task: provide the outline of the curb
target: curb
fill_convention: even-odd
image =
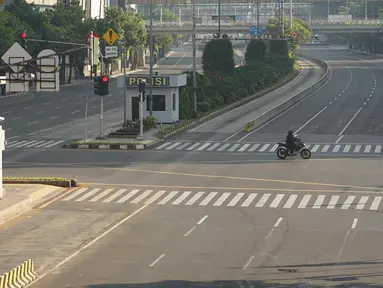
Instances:
[[[33,193],[29,195],[29,197],[5,209],[0,211],[0,225],[4,224],[12,219],[29,211],[35,206],[36,206],[51,198],[56,196],[66,189],[64,188],[58,188],[60,187],[46,185],[46,186]],[[22,183],[25,184],[27,183]]]
[[[239,101],[219,110],[213,112],[195,121],[168,134],[164,135],[158,138],[166,139],[184,131],[192,128],[212,118],[216,117],[225,112],[227,112],[241,106],[246,104],[256,99],[276,90],[290,82],[300,74],[303,70],[299,70],[292,73],[286,76],[282,81],[275,85],[265,89],[261,91],[256,94],[249,96]]]
[[[37,278],[37,276],[34,270],[34,265],[33,260],[29,259],[24,262],[15,268],[8,272],[2,276],[0,276],[0,288],[12,288],[17,287],[19,288],[27,286],[30,283]]]
[[[26,184],[36,184],[47,185],[52,186],[69,188],[72,187],[78,187],[78,185],[77,181],[73,180],[35,180],[23,179],[17,180],[19,179],[14,179],[6,180],[8,179],[3,179],[3,184],[21,184],[19,185]]]
[[[142,150],[146,149],[146,148],[151,145],[143,144],[108,144],[110,145],[104,144],[64,144],[63,148],[76,149],[86,149],[107,150]]]
[[[322,87],[326,83],[330,76],[330,72],[328,64],[325,62],[313,57],[305,57],[306,58],[317,63],[325,69],[325,72],[320,79],[311,86],[300,92],[292,96],[280,104],[270,109],[254,119],[249,121],[244,124],[243,132],[248,133],[258,128],[279,115],[292,107],[301,101],[307,98]]]

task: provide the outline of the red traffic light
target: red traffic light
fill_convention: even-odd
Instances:
[[[105,83],[109,81],[107,80],[109,80],[107,76],[103,76],[102,78],[102,82],[104,82]]]
[[[20,36],[22,39],[26,39],[27,38],[27,34],[24,32],[23,31],[20,35]]]

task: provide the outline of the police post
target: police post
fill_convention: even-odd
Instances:
[[[141,140],[144,138],[143,133],[143,102],[145,101],[146,85],[146,79],[140,79],[139,82],[140,103],[140,133],[137,139]]]

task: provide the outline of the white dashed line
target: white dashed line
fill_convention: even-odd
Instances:
[[[50,120],[55,119],[60,117],[58,116],[53,116],[55,117],[51,117]]]

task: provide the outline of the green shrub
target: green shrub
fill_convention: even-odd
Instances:
[[[248,45],[246,49],[245,58],[246,63],[249,64],[251,63],[263,61],[266,57],[267,47],[264,40],[254,39],[248,44]]]
[[[204,73],[214,72],[221,73],[225,75],[233,75],[235,66],[234,55],[233,47],[230,39],[227,38],[223,39],[214,39],[209,41],[204,47],[202,60]]]

